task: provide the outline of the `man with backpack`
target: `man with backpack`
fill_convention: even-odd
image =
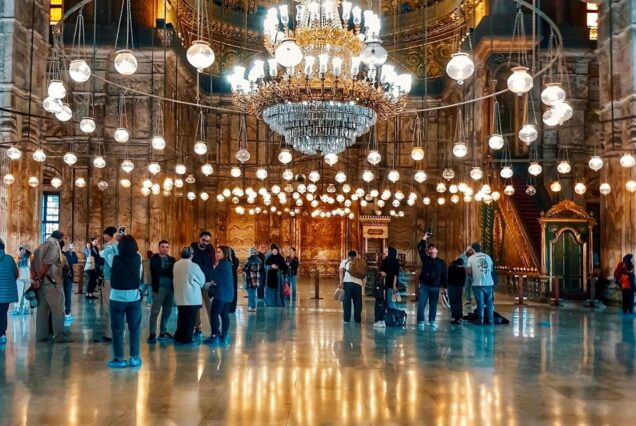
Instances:
[[[356,251],[350,250],[346,259],[342,260],[339,269],[339,287],[344,289],[343,307],[344,315],[344,322],[349,324],[351,316],[351,305],[353,302],[354,316],[354,320],[357,324],[361,322],[362,303],[362,287],[367,271],[367,263],[357,255]]]

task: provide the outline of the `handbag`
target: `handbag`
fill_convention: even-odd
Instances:
[[[211,284],[208,288],[208,297],[209,299],[213,299],[215,295],[216,289],[216,284]]]
[[[334,293],[334,300],[341,302],[343,301],[344,297],[344,289],[337,287]]]

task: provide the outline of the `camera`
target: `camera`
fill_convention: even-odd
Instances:
[[[124,226],[120,226],[118,230],[119,235],[121,236],[125,235],[126,229],[126,227]]]

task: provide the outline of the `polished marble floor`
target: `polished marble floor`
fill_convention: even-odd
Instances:
[[[441,312],[439,330],[418,330],[414,325],[414,303],[406,303],[410,325],[405,329],[373,330],[373,302],[366,301],[362,325],[343,324],[339,305],[331,299],[331,291],[323,290],[325,300],[311,300],[313,287],[301,282],[299,304],[284,308],[260,308],[256,314],[247,314],[242,294],[239,311],[232,318],[233,345],[228,349],[212,348],[181,349],[168,344],[146,345],[148,308],[144,308],[142,355],[144,364],[139,370],[109,370],[105,364],[111,356],[110,345],[91,342],[99,334],[100,304],[74,298],[76,320],[70,329],[75,340],[72,344],[34,343],[34,316],[10,317],[7,345],[0,347],[0,423],[10,425],[201,425],[601,425],[636,424],[635,338],[634,318],[624,318],[615,309],[591,310],[574,306],[555,308],[538,305],[520,308],[501,298],[496,309],[511,320],[511,325],[491,328],[468,325],[450,326],[447,312]]]

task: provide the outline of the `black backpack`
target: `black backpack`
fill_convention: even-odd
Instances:
[[[386,327],[405,327],[406,325],[407,315],[405,311],[398,309],[387,307],[384,319]]]

